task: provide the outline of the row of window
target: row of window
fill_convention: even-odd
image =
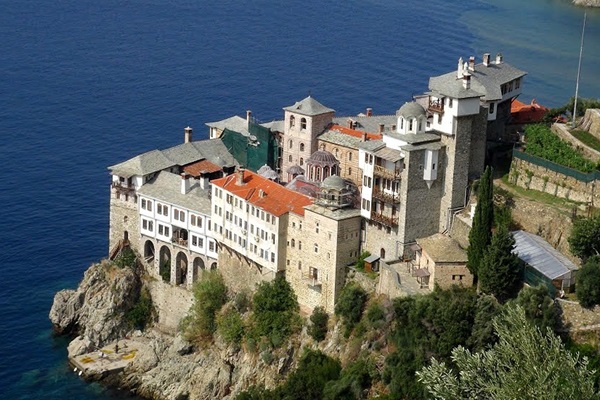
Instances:
[[[173,219],[185,223],[186,221],[186,211],[173,207]],[[163,216],[168,217],[169,215],[169,206],[158,202],[156,202],[156,213]],[[197,227],[202,228],[203,223],[203,219],[200,215],[191,214],[191,225]],[[140,203],[141,208],[147,211],[152,211],[152,201],[142,198]]]
[[[165,237],[170,239],[171,230],[169,226],[158,223],[157,226],[157,231],[158,235]],[[154,221],[145,219],[142,219],[142,230],[150,233],[154,233]],[[191,245],[200,248],[204,248],[204,238],[193,234],[189,236],[191,236]],[[214,241],[209,241],[209,251],[214,252],[216,251],[216,246]]]
[[[370,211],[371,209],[371,201],[366,199],[362,199],[362,208],[367,211]]]
[[[291,115],[290,117],[289,124],[290,128],[292,128],[296,126],[296,119],[294,115]],[[307,121],[306,118],[302,117],[300,121],[300,128],[302,129],[306,129],[307,125]]]

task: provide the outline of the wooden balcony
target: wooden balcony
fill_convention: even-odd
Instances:
[[[318,276],[313,274],[307,273],[308,274],[303,274],[303,280],[307,283],[309,287],[316,288],[321,288],[322,284]]]
[[[388,203],[394,204],[398,204],[400,203],[400,199],[398,195],[392,195],[381,190],[377,188],[374,188],[373,193],[373,197],[381,201]]]
[[[435,113],[440,113],[441,115],[444,111],[444,106],[443,101],[439,100],[435,101],[431,101],[429,102],[428,111]]]
[[[371,212],[371,220],[382,224],[389,227],[396,227],[398,224],[398,218],[396,217],[391,217],[383,215],[382,214],[373,212],[372,214]]]
[[[398,170],[391,170],[384,167],[378,165],[374,165],[374,175],[382,177],[387,179],[394,180],[399,180],[400,178],[401,172]]]

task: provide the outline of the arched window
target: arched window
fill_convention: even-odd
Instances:
[[[307,121],[306,118],[302,118],[301,121],[301,129],[306,129],[307,125]]]
[[[314,245],[314,252],[317,253],[319,252],[319,246],[316,242]]]
[[[294,127],[295,125],[295,116],[293,115],[290,116],[289,125],[290,127]]]
[[[380,257],[381,259],[385,259],[385,250],[386,249],[382,248],[380,250]]]
[[[352,173],[352,169],[350,166],[348,169],[348,175],[351,175]]]
[[[411,119],[409,121],[409,131],[412,131],[413,129],[413,121],[415,120]]]
[[[300,143],[300,151],[301,151],[303,152],[305,148],[304,143]]]
[[[301,250],[302,248],[302,243],[300,240],[298,243],[298,249]]]
[[[291,247],[294,248],[295,246],[295,239],[291,239]]]
[[[293,141],[291,140],[289,140],[289,148],[291,149],[293,146]]]
[[[348,160],[351,161],[352,161],[352,152],[348,152]]]
[[[404,118],[402,116],[400,119],[400,129],[403,129]]]
[[[299,165],[302,166],[303,166],[303,158],[301,157],[299,161]]]
[[[334,148],[334,154],[337,159],[339,156],[339,150],[336,148]]]

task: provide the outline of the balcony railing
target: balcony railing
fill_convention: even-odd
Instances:
[[[322,285],[321,281],[319,280],[318,276],[313,275],[309,274],[305,274],[303,277],[304,280],[308,285],[309,286],[314,288],[319,287],[319,289]]]
[[[374,188],[373,195],[373,197],[384,202],[395,204],[396,204],[400,203],[400,199],[398,195],[393,195],[376,188]]]
[[[371,219],[374,221],[390,227],[394,227],[398,225],[398,218],[396,217],[391,217],[383,215],[379,213],[371,213]]]
[[[434,101],[430,101],[429,104],[428,110],[432,112],[441,113],[445,112],[444,111],[444,105],[442,101],[438,100]]]
[[[398,170],[391,170],[384,167],[378,165],[374,165],[374,174],[381,177],[392,180],[396,180],[400,179],[401,172]]]

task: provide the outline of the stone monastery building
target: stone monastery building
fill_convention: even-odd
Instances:
[[[319,305],[331,312],[346,278],[346,271],[365,250],[371,253],[370,261],[381,260],[385,265],[408,259],[424,260],[420,244],[431,247],[440,241],[453,248],[448,236],[455,214],[467,206],[469,183],[483,172],[487,141],[502,137],[512,101],[520,94],[525,73],[505,63],[499,53],[493,62],[486,53],[479,65],[472,56],[466,64],[460,59],[456,71],[430,79],[428,92],[401,106],[395,115],[374,115],[371,109],[357,116],[335,117],[335,111],[310,96],[283,109],[283,120],[260,125],[248,111],[245,119],[237,116],[209,124],[210,140],[192,141],[192,129],[186,127],[183,144],[164,150],[154,150],[108,168],[112,176],[110,211],[110,256],[114,257],[124,246],[129,245],[142,255],[153,271],[172,284],[190,287],[206,269],[219,269],[232,290],[253,289],[259,282],[283,275],[295,290],[302,308],[308,311]],[[419,276],[422,287],[473,281],[465,265],[441,263],[419,263]],[[462,260],[460,248],[456,247],[456,260]]]

